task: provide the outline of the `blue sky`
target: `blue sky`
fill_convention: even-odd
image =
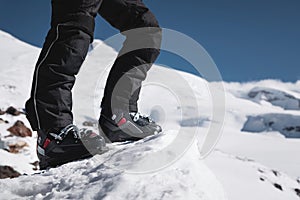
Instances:
[[[284,81],[293,81],[300,80],[300,0],[294,0],[215,0],[206,1],[202,0],[189,0],[185,1],[171,0],[144,0],[145,4],[155,13],[162,27],[177,30],[191,37],[200,43],[208,52],[217,64],[222,76],[225,81],[250,81],[270,78],[275,79],[280,79]],[[0,29],[8,32],[20,39],[33,45],[41,47],[49,27],[50,19],[50,0],[0,0],[1,4],[0,9]],[[193,71],[192,66],[182,59],[169,53],[163,52],[157,62],[169,66],[186,71]],[[101,39],[105,39],[118,32],[109,26],[101,17],[97,17],[97,25],[95,33],[95,37]]]

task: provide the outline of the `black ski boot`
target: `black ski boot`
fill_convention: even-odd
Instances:
[[[139,113],[134,112],[128,113],[120,111],[112,115],[112,117],[108,117],[102,114],[101,115],[99,121],[99,131],[105,139],[106,143],[113,142],[136,141],[144,138],[151,135],[155,135],[161,132],[162,128],[158,125],[148,116],[142,115]]]
[[[38,132],[37,149],[37,153],[39,160],[40,169],[45,169],[49,167],[54,167],[73,161],[86,158],[91,157],[96,154],[102,154],[108,150],[105,144],[104,138],[90,130],[84,129],[79,129],[74,125],[69,125],[64,128],[58,131],[54,131],[50,130],[46,131],[40,130]]]

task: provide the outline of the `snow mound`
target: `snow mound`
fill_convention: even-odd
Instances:
[[[169,134],[173,132],[167,132],[159,137],[129,144],[119,145],[110,145],[110,151],[102,155],[99,155],[92,158],[67,164],[41,173],[3,181],[0,181],[0,193],[9,199],[60,199],[64,198],[73,199],[170,199],[180,199],[219,200],[226,199],[222,187],[213,174],[200,159],[200,155],[197,150],[197,145],[195,144],[191,147],[185,155],[172,165],[167,166],[163,169],[145,173],[131,173],[134,168],[134,163],[136,163],[150,153],[157,150],[157,145],[166,142]]]
[[[262,87],[255,87],[248,93],[248,97],[252,100],[258,103],[262,102],[260,101],[265,101],[269,102],[273,105],[278,106],[286,110],[300,110],[300,99],[299,99],[295,97],[294,96],[282,91],[274,89]]]
[[[253,132],[268,132],[277,131],[281,133],[283,135],[288,138],[300,138],[300,116],[298,116],[287,114],[280,114],[270,113],[272,114],[267,114],[255,116],[248,116],[248,118],[242,129],[242,131]]]

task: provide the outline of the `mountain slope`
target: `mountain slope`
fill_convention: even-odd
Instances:
[[[7,144],[21,140],[27,142],[28,146],[18,154],[12,154],[0,149],[0,165],[10,165],[18,171],[29,175],[9,180],[0,180],[0,193],[11,199],[31,198],[38,199],[48,198],[123,199],[206,199],[243,199],[299,199],[298,191],[300,179],[300,158],[294,154],[300,151],[299,138],[288,139],[280,132],[281,127],[286,128],[284,120],[276,129],[265,128],[261,133],[251,124],[244,129],[248,118],[260,116],[270,116],[277,125],[277,116],[284,116],[287,122],[289,117],[297,119],[300,115],[300,111],[296,109],[285,109],[281,107],[291,100],[300,99],[300,81],[293,83],[285,83],[275,80],[269,80],[246,83],[223,83],[226,91],[226,118],[223,125],[223,134],[214,152],[204,160],[200,159],[198,146],[203,140],[211,123],[213,107],[207,81],[203,79],[187,73],[154,65],[142,89],[139,107],[142,113],[148,113],[163,126],[164,132],[158,137],[148,138],[141,142],[119,145],[107,145],[112,149],[108,153],[89,159],[72,163],[38,174],[30,163],[36,161],[35,148],[36,133],[30,138],[6,137],[9,133],[5,130],[19,118],[28,126],[25,116],[14,117],[7,115],[0,116],[5,120],[9,120],[9,124],[0,124],[1,139]],[[1,59],[0,90],[3,96],[0,100],[0,107],[5,108],[10,105],[22,108],[29,95],[32,75],[39,49],[21,42],[4,32],[0,32],[0,49],[3,53]],[[101,41],[96,39],[78,76],[74,89],[74,110],[75,122],[80,127],[85,120],[96,124],[99,113],[99,107],[107,75],[117,53]],[[273,91],[271,100],[280,99],[279,106],[265,96],[264,91]],[[260,95],[254,99],[248,94],[254,91]],[[176,141],[179,131],[184,134],[180,141]]]
[[[108,152],[93,158],[67,164],[45,172],[34,174],[33,166],[29,163],[36,161],[35,148],[36,133],[32,138],[22,138],[14,137],[4,138],[9,135],[6,130],[15,120],[20,119],[29,126],[24,116],[13,117],[4,114],[1,118],[8,119],[10,123],[6,125],[1,124],[1,139],[7,144],[21,140],[26,140],[29,146],[18,154],[12,154],[0,149],[0,165],[10,165],[22,173],[32,174],[9,180],[0,180],[0,193],[8,199],[42,199],[46,198],[57,199],[65,198],[80,199],[179,199],[185,198],[206,200],[213,199],[226,199],[221,185],[213,174],[200,159],[196,144],[186,152],[184,156],[171,165],[163,166],[163,169],[151,172],[135,173],[136,168],[135,164],[141,162],[146,156],[159,150],[163,146],[167,146],[170,139],[176,136],[176,131],[167,131],[159,137],[135,143],[120,145],[107,145],[112,149]],[[22,108],[28,96],[34,63],[38,54],[38,49],[22,43],[5,33],[0,32],[0,40],[8,41],[1,48],[10,48],[1,66],[2,74],[1,85],[9,85],[12,90],[2,87],[6,92],[0,103],[3,108],[9,105],[14,105]],[[100,74],[116,55],[115,51],[100,41],[95,41],[94,48],[99,45],[97,55],[92,48],[82,70],[75,87],[74,107],[76,123],[80,126],[84,120],[94,120],[93,105],[88,106],[89,102],[93,101],[94,88],[97,82],[96,73]],[[93,70],[89,70],[89,67],[98,67]]]

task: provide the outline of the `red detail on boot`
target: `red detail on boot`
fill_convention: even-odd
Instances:
[[[97,137],[97,134],[94,132],[92,132],[89,136],[89,138],[92,138]]]
[[[50,144],[51,140],[47,138],[44,143],[43,146],[44,149]]]
[[[126,118],[122,118],[118,123],[117,125],[120,126],[126,123],[127,119],[126,121]]]

